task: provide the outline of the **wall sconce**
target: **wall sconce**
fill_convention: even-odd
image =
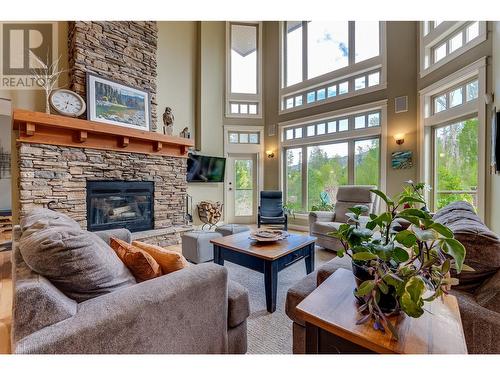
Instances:
[[[266,150],[266,154],[269,159],[273,159],[275,155],[273,151],[272,150],[268,150],[267,152]]]
[[[404,143],[404,138],[405,134],[401,133],[394,135],[394,138],[396,142],[396,144],[401,145]]]

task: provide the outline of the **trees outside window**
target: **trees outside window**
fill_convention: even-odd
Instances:
[[[477,202],[478,168],[478,118],[473,118],[464,121],[434,128],[435,158],[435,191],[436,209],[441,208],[452,202],[459,200],[465,200],[476,206]]]
[[[291,148],[285,149],[285,199],[288,206],[297,212],[308,212],[315,206],[321,205],[322,196],[328,196],[330,203],[334,204],[339,186],[350,184],[378,186],[380,177],[380,140],[379,137],[359,140],[355,139],[348,141]],[[349,155],[354,155],[353,159],[349,159]],[[304,187],[304,178],[307,182]]]
[[[320,203],[320,194],[325,191],[330,198],[330,202],[334,203],[337,191],[339,185],[346,185],[348,182],[348,142],[325,145],[317,145],[308,147],[307,152],[308,159],[307,164],[307,209],[311,210],[312,206]]]
[[[354,145],[355,149],[354,172],[354,182],[358,185],[371,185],[378,186],[379,182],[380,149],[379,142],[379,138],[365,140],[355,141]]]
[[[285,174],[286,178],[286,201],[289,206],[289,208],[295,211],[302,211],[302,148],[295,148],[293,149],[287,149],[285,153],[286,165],[286,170]]]

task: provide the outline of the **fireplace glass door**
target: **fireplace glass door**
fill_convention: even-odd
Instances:
[[[87,187],[87,214],[88,230],[92,231],[96,231],[119,228],[126,228],[133,232],[153,229],[153,199],[154,187],[153,182],[98,181],[89,181]]]

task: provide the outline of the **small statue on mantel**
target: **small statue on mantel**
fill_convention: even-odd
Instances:
[[[180,137],[187,138],[189,139],[191,135],[188,129],[188,127],[185,127],[180,134]]]
[[[164,125],[163,128],[163,133],[167,135],[171,135],[173,134],[173,130],[174,116],[170,107],[166,107],[165,111],[163,115],[163,121]]]

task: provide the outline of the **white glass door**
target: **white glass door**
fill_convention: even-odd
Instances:
[[[227,193],[227,209],[228,223],[255,223],[257,210],[257,164],[255,155],[233,155],[228,158],[228,177],[226,185]]]

